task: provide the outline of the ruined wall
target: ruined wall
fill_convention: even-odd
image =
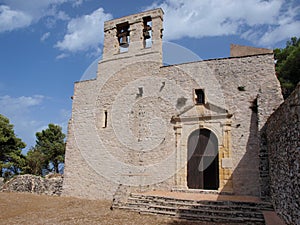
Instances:
[[[25,174],[27,175],[19,175],[14,177],[5,183],[4,182],[2,188],[0,184],[0,191],[5,192],[27,192],[31,193],[49,195],[56,196],[60,196],[62,191],[63,177],[59,175],[52,176],[49,176],[45,178],[33,175]]]
[[[300,84],[298,84],[297,88],[289,97],[272,115],[268,120],[265,127],[265,143],[267,147],[269,158],[270,187],[271,197],[275,208],[278,214],[289,224],[300,224],[300,195],[299,197],[300,189],[300,104]]]

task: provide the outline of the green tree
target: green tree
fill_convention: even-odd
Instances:
[[[57,173],[59,173],[59,164],[64,163],[65,151],[65,134],[63,134],[62,129],[59,125],[49,124],[47,129],[41,131],[36,133],[37,140],[36,141],[36,146],[34,147],[38,148],[45,157],[45,159],[44,163],[45,167],[48,167],[48,170]]]
[[[1,178],[4,174],[9,177],[14,174],[20,174],[23,168],[26,164],[26,159],[24,155],[22,153],[22,149],[26,147],[26,144],[19,138],[17,138],[14,132],[13,126],[14,125],[10,124],[9,119],[4,116],[0,114],[0,174]]]
[[[48,167],[46,157],[43,153],[39,147],[33,147],[27,152],[26,163],[26,168],[24,169],[24,173],[34,174],[35,175],[39,176],[43,175],[43,169],[48,169]]]
[[[292,37],[290,41],[288,41],[285,48],[281,49],[275,49],[274,52],[276,63],[276,72],[282,88],[282,91],[284,98],[287,98],[289,95],[295,88],[297,84],[300,80],[300,37],[298,40],[296,37]]]

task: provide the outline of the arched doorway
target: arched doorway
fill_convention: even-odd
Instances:
[[[187,182],[188,188],[193,189],[198,189],[217,190],[219,187],[219,168],[218,145],[218,139],[214,133],[207,129],[198,129],[191,133],[188,140],[188,153],[187,176]]]

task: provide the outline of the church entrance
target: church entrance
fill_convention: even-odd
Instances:
[[[191,133],[188,140],[188,153],[187,176],[187,184],[188,188],[193,189],[198,189],[217,190],[219,187],[219,168],[218,145],[218,139],[214,133],[207,129],[198,129]]]

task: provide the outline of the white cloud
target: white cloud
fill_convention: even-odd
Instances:
[[[55,47],[63,51],[77,52],[78,51],[84,51],[92,49],[97,50],[99,44],[103,42],[103,35],[104,21],[108,20],[112,18],[111,14],[105,13],[103,8],[100,8],[88,15],[85,15],[81,17],[70,20],[68,24],[67,30],[67,34],[65,35],[63,40],[56,43]]]
[[[65,58],[67,58],[69,55],[65,53],[61,53],[63,54],[59,54],[56,58],[57,60]]]
[[[294,36],[300,37],[300,21],[296,21],[291,23],[278,26],[274,28],[269,29],[267,32],[263,32],[259,33],[256,30],[252,29],[243,34],[242,37],[246,39],[253,40],[257,40],[256,43],[263,46],[271,47],[271,45],[277,42],[278,42],[289,39]]]
[[[54,13],[54,15],[57,19],[66,21],[67,20],[71,19],[70,18],[64,11],[59,11],[56,13]]]
[[[74,0],[25,0],[27,1],[21,0],[3,0],[4,3],[8,6],[16,10],[18,10],[30,15],[35,19],[33,20],[38,20],[43,17],[53,13],[53,11],[56,11],[55,8],[60,5],[69,1],[76,1]]]
[[[36,132],[39,132],[47,128],[47,127],[50,122],[62,126],[63,132],[67,132],[68,121],[71,115],[71,111],[66,109],[62,109],[58,111],[57,115],[53,116],[52,121],[49,121],[48,117],[45,118],[46,120],[43,119],[47,110],[47,102],[50,98],[40,95],[26,96],[14,97],[6,95],[4,96],[0,96],[0,114],[6,116],[14,126],[14,130],[17,136],[23,140],[27,145],[25,152],[32,146],[34,146],[36,138],[35,136]]]
[[[50,37],[50,32],[46,32],[48,33],[44,33],[40,39],[42,42],[43,42]]]
[[[31,24],[33,18],[29,15],[21,11],[16,10],[12,10],[9,6],[2,5],[2,7],[0,4],[0,32],[9,31],[11,31],[18,28],[25,27]]]
[[[73,7],[77,7],[81,5],[82,5],[83,1],[84,0],[75,0],[74,4],[73,2]]]
[[[35,107],[39,107],[42,105],[45,98],[44,96],[40,95],[29,96],[13,97],[6,95],[4,96],[0,96],[0,114],[1,114],[9,118],[11,123],[14,125],[14,129],[17,136],[21,138],[27,145],[27,147],[34,145],[35,136],[35,132],[36,132],[38,128],[44,125],[44,123],[33,118],[31,114]]]
[[[10,96],[6,95],[4,96],[0,96],[0,105],[1,111],[3,111],[7,113],[12,114],[26,111],[29,107],[35,106],[41,104],[41,103],[45,97],[41,95],[37,95],[26,97],[28,96],[23,96],[15,98],[14,98]]]
[[[29,26],[34,23],[38,22],[41,18],[48,17],[53,17],[54,21],[61,20],[68,20],[69,16],[64,12],[57,9],[61,4],[69,2],[72,3],[79,1],[77,0],[25,0],[27,1],[21,0],[2,0],[3,4],[4,5],[0,5],[0,32],[11,31],[20,28],[24,28]]]
[[[174,40],[186,37],[200,38],[203,37],[229,35],[240,35],[257,44],[266,45],[270,45],[280,41],[276,36],[281,30],[288,33],[280,36],[290,37],[299,34],[299,28],[296,27],[298,23],[296,16],[299,15],[299,7],[297,7],[296,1],[272,0],[267,1],[259,0],[226,0],[222,1],[216,0],[203,0],[199,1],[195,0],[188,1],[180,0],[166,0],[160,4],[155,4],[148,8],[162,7],[165,13],[164,22],[164,37],[168,40]]]

